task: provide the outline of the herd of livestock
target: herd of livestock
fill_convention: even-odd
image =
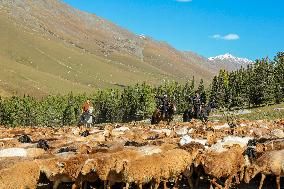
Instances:
[[[231,124],[216,122],[209,122],[205,124],[200,121],[192,120],[191,122],[185,123],[160,124],[152,125],[142,123],[114,124],[104,125],[92,128],[76,127],[46,128],[10,128],[0,127],[0,189],[11,189],[84,188],[108,189],[113,188],[150,188],[154,189],[161,188],[227,188],[283,188],[284,164],[284,120],[266,121],[250,121],[242,120]]]

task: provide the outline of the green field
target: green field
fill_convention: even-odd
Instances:
[[[218,110],[213,112],[211,112],[210,120],[214,120],[227,121],[227,117],[230,120],[242,120],[240,119],[249,120],[269,120],[284,119],[284,103],[281,104],[279,104],[264,106],[260,107],[248,108],[243,110],[244,112],[248,112],[245,114],[238,114],[238,112],[242,110],[229,111],[222,111]]]

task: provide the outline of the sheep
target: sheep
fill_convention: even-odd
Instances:
[[[50,148],[46,140],[40,139],[37,143],[37,148],[41,148],[45,150],[48,150]]]
[[[189,187],[192,188],[197,188],[197,187],[201,173],[201,170],[200,170],[198,165],[196,165],[196,167],[193,165],[192,165],[188,167],[188,168],[184,173],[183,171],[183,175],[187,178]],[[193,164],[195,161],[196,156],[198,156],[200,152],[204,151],[205,149],[204,145],[200,144],[202,143],[194,142],[190,142],[190,143],[180,146],[180,148],[185,150],[193,154],[194,155],[193,160],[194,160]],[[197,178],[194,185],[193,184],[192,176],[195,172],[197,174]]]
[[[272,140],[268,142],[262,143],[257,143],[256,146],[256,151],[260,153],[264,152],[265,151],[281,150],[284,149],[284,139],[279,139],[277,140]]]
[[[176,187],[178,183],[176,182],[181,174],[181,173],[186,172],[192,163],[192,161],[196,153],[191,154],[181,149],[173,149],[163,153],[153,154],[148,156],[144,156],[135,160],[129,161],[125,161],[123,165],[122,176],[123,174],[123,180],[126,184],[126,189],[128,189],[131,183],[136,183],[140,189],[143,184],[150,183],[156,188],[159,186],[160,181],[163,181],[165,189],[166,187],[166,182],[170,179],[174,179]]]
[[[63,182],[72,182],[72,178],[67,175],[63,175],[64,167],[66,165],[59,163],[61,159],[57,158],[51,158],[49,159],[45,159],[35,160],[38,165],[40,169],[40,172],[44,173],[46,175],[47,179],[53,182],[53,189],[57,189],[60,183]]]
[[[217,143],[217,137],[215,133],[211,131],[207,132],[207,135],[206,136],[208,145],[210,146],[216,143]]]
[[[0,170],[0,188],[11,189],[16,189],[14,188],[20,189],[24,189],[28,188],[31,189],[35,189],[37,188],[37,184],[40,176],[40,170],[37,164],[33,161],[22,161],[24,162],[17,163],[7,168],[3,169]]]
[[[89,162],[94,160],[92,159],[87,159],[84,163],[80,172],[77,178],[77,184],[75,185],[83,186],[83,189],[86,189],[87,185],[87,182],[96,182],[99,178],[98,174],[96,173],[96,169],[92,166],[93,164]]]
[[[245,171],[244,182],[249,183],[251,179],[255,177],[258,173],[261,173],[261,180],[259,185],[259,189],[261,189],[263,185],[264,179],[265,181],[266,176],[271,174],[276,176],[276,179],[277,189],[280,189],[280,177],[284,175],[284,150],[281,150],[277,151],[272,151],[264,152],[261,156],[251,163],[251,165],[247,166],[246,170]]]
[[[95,154],[95,157],[86,161],[81,171],[82,175],[85,176],[92,172],[95,172],[102,181],[104,181],[104,186],[109,188],[114,184],[117,182],[121,182],[122,178],[120,174],[120,173],[123,168],[123,162],[125,161],[134,160],[143,155],[142,154],[142,153],[138,151],[129,149],[125,149],[120,151],[112,153],[101,153]]]
[[[81,188],[82,186],[82,177],[78,175],[80,175],[81,170],[84,163],[88,157],[89,156],[82,155],[78,155],[76,156],[70,157],[66,159],[59,158],[55,158],[40,160],[35,160],[38,162],[41,172],[45,173],[46,177],[51,181],[53,182],[53,189],[57,189],[60,183],[63,182],[76,182],[72,185],[72,189],[75,189],[79,187]]]
[[[31,143],[32,141],[30,137],[28,135],[24,134],[25,135],[21,135],[18,139],[19,142],[24,143]]]
[[[205,173],[211,177],[212,177],[211,182],[211,186],[213,184],[219,188],[224,188],[216,182],[218,178],[219,179],[222,178],[226,178],[225,187],[225,189],[228,189],[230,186],[233,178],[235,177],[237,183],[241,182],[239,177],[237,173],[240,173],[241,180],[242,178],[245,165],[245,160],[243,155],[242,155],[244,150],[238,145],[233,145],[233,147],[231,147],[226,151],[221,152],[207,151],[205,153],[199,154],[195,160],[195,164],[196,168],[200,163],[203,166]]]
[[[161,158],[162,157],[158,154],[153,154],[151,155],[142,157],[135,160],[127,161],[124,162],[122,172],[121,170],[123,180],[126,184],[126,185],[125,189],[129,189],[130,183],[135,183],[138,185],[139,189],[142,189],[142,185],[153,181],[154,186],[155,189],[158,187],[159,183],[160,173],[162,165]]]
[[[27,148],[29,149],[21,148],[9,148],[1,150],[0,151],[0,158],[13,157],[32,157],[40,157],[40,156],[44,155],[45,151],[43,149],[35,148]]]
[[[161,178],[159,178],[165,181],[169,179],[173,178],[175,182],[175,187],[179,186],[178,185],[177,181],[180,175],[182,174],[187,177],[190,186],[193,188],[191,185],[191,181],[192,171],[191,166],[193,162],[193,161],[198,153],[198,149],[193,149],[190,153],[184,150],[180,149],[173,149],[161,154],[162,157]]]

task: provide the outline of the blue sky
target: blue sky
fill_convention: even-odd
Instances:
[[[81,10],[96,14],[113,22],[118,25],[131,31],[137,34],[143,34],[158,40],[165,41],[180,50],[193,51],[207,57],[228,53],[241,57],[245,57],[254,60],[254,59],[268,56],[272,58],[278,51],[284,51],[284,0],[82,0],[62,0],[65,2]]]

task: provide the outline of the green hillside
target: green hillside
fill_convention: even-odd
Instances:
[[[45,1],[26,0],[20,1],[7,1],[0,2],[0,62],[1,66],[0,73],[0,96],[6,96],[27,94],[39,97],[58,93],[65,94],[71,91],[75,93],[91,92],[99,88],[118,87],[126,86],[131,84],[145,82],[156,85],[160,84],[167,80],[174,80],[180,82],[185,82],[194,76],[196,80],[203,78],[206,85],[210,82],[216,70],[209,69],[206,63],[202,62],[204,59],[193,58],[163,42],[159,42],[149,38],[136,35],[115,25],[108,21],[94,15],[79,11],[57,0]]]

